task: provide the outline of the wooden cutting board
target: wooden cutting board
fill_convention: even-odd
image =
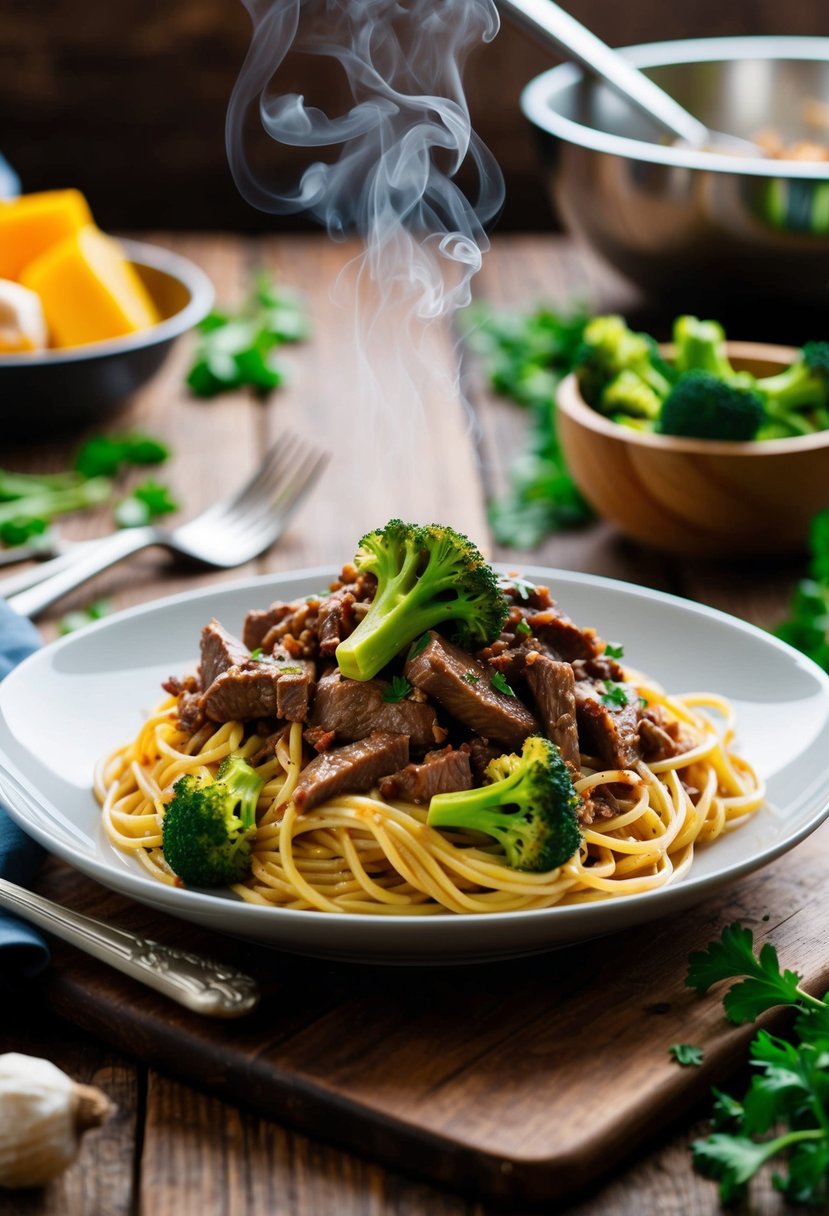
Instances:
[[[303,959],[223,937],[127,902],[53,860],[46,863],[37,890],[69,906],[157,939],[225,959],[255,975],[264,990],[261,1007],[247,1019],[228,1023],[200,1018],[70,948],[55,944],[54,963],[42,982],[44,998],[53,1010],[114,1046],[247,1109],[446,1186],[512,1202],[552,1200],[594,1182],[723,1079],[743,1058],[753,1027],[732,1027],[723,1018],[719,992],[701,998],[683,986],[687,958],[737,918],[754,929],[756,939],[773,938],[785,963],[801,972],[814,992],[829,988],[829,882],[829,823],[795,851],[707,904],[661,922],[530,959],[446,968],[399,968],[346,965]],[[705,1049],[701,1068],[681,1068],[667,1054],[673,1042],[691,1042]]]

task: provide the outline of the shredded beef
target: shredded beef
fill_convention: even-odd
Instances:
[[[232,667],[243,665],[250,657],[249,649],[244,643],[231,634],[214,618],[202,630],[200,645],[201,654],[198,675],[201,688],[206,690],[218,676]]]

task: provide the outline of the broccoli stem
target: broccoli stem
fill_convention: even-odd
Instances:
[[[826,387],[822,379],[810,371],[803,362],[795,362],[785,370],[775,375],[758,380],[757,388],[762,393],[768,414],[778,419],[783,418],[788,422],[793,423],[792,410],[804,408],[825,406],[827,398]],[[803,433],[810,433],[812,428],[807,426]]]
[[[512,774],[496,782],[475,789],[435,795],[431,800],[428,821],[430,826],[443,827],[463,827],[491,834],[498,834],[508,826],[502,809],[510,803],[509,794],[524,778],[524,772],[519,768]]]
[[[440,621],[450,621],[463,613],[462,601],[439,601],[439,610],[434,603],[441,593],[455,587],[451,575],[438,579],[418,576],[419,553],[414,553],[407,556],[400,573],[389,580],[372,602],[370,615],[337,648],[336,659],[343,676],[359,680],[369,679],[408,644]]]

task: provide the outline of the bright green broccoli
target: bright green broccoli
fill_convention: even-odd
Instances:
[[[683,315],[676,318],[673,326],[674,366],[681,373],[697,370],[704,371],[728,382],[737,375],[727,356],[725,331],[720,323],[712,320],[702,320],[692,315]]]
[[[717,440],[743,441],[755,438],[764,417],[763,401],[757,393],[725,382],[709,372],[696,369],[682,376],[664,402],[657,428],[660,433],[675,436]]]
[[[763,437],[770,438],[812,433],[829,427],[829,342],[810,342],[803,347],[798,358],[785,370],[773,376],[756,380],[757,391],[761,393],[768,419],[768,433],[764,432]]]
[[[654,420],[659,416],[662,405],[662,398],[635,372],[625,368],[605,388],[601,396],[602,411],[612,417],[618,414],[637,419]]]
[[[531,735],[524,742],[521,755],[508,754],[491,761],[485,771],[491,783],[472,790],[436,795],[431,799],[427,821],[431,827],[470,829],[492,836],[502,845],[509,865],[516,869],[544,873],[563,865],[579,847],[581,836],[576,814],[580,799],[574,788],[570,773],[555,744],[540,735]]]
[[[336,648],[336,660],[343,675],[358,680],[370,679],[427,629],[446,624],[462,646],[483,647],[499,635],[508,614],[508,603],[499,588],[495,574],[471,541],[448,526],[436,524],[420,526],[393,519],[384,528],[370,532],[361,539],[354,561],[360,571],[373,574],[377,580],[377,590],[367,612],[353,632]]]
[[[233,755],[224,760],[215,780],[203,780],[187,774],[175,783],[173,799],[167,807],[163,822],[162,835],[165,859],[176,875],[189,885],[204,887],[226,886],[243,881],[249,875],[251,863],[251,841],[256,827],[255,812],[264,780],[243,758]]]
[[[671,382],[655,343],[648,335],[636,333],[630,330],[622,317],[614,315],[595,317],[585,326],[583,343],[578,352],[575,369],[581,394],[588,403],[601,412],[609,413],[618,412],[619,405],[605,401],[605,395],[620,373],[628,373],[628,384],[634,376],[661,401],[670,392]]]

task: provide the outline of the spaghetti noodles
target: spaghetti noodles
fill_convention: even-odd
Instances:
[[[253,762],[265,783],[259,799],[251,876],[233,889],[244,901],[272,907],[393,916],[509,911],[571,904],[649,891],[687,874],[697,845],[708,844],[744,821],[763,803],[764,785],[750,766],[732,750],[734,723],[730,705],[722,698],[704,693],[671,697],[631,672],[627,677],[648,707],[658,707],[665,721],[674,724],[683,742],[680,754],[648,762],[638,758],[629,768],[606,768],[584,754],[575,788],[583,799],[601,799],[605,817],[583,824],[581,847],[567,863],[547,873],[510,869],[498,844],[480,834],[428,827],[426,806],[384,799],[377,794],[339,795],[301,814],[291,798],[303,767],[302,724],[286,724],[271,750],[251,722],[208,723],[189,733],[179,724],[176,697],[169,697],[146,722],[138,735],[99,764],[94,783],[108,837],[120,849],[133,852],[155,879],[180,886],[162,853],[162,822],[175,782],[186,773],[213,779],[225,757],[236,753]]]

